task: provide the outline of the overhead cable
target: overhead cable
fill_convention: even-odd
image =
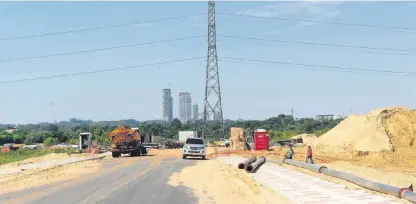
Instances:
[[[31,78],[25,78],[13,80],[5,81],[0,81],[0,84],[17,83],[17,82],[32,81],[42,80],[56,78],[68,77],[75,76],[93,74],[107,72],[122,70],[133,69],[152,66],[175,63],[189,61],[193,60],[206,58],[206,56],[202,56],[204,57],[196,57],[184,59],[168,61],[152,63],[139,65],[121,67],[117,68],[107,69],[98,70],[82,72],[73,73],[57,75],[48,76]]]
[[[406,72],[402,71],[384,70],[373,69],[355,68],[349,67],[335,66],[323,65],[309,64],[297,63],[278,61],[274,61],[262,60],[245,58],[227,57],[219,57],[220,59],[239,60],[237,61],[249,62],[268,63],[273,64],[290,65],[308,67],[318,68],[322,68],[336,70],[359,71],[363,72],[376,73],[382,73],[397,76],[397,74],[407,75],[411,76],[416,75],[416,72]]]
[[[106,47],[102,48],[85,50],[70,52],[58,53],[45,55],[33,56],[17,58],[6,59],[0,60],[0,64],[2,62],[19,61],[33,59],[45,58],[52,57],[70,55],[86,53],[97,52],[111,50],[134,47],[147,45],[154,44],[171,42],[178,41],[193,39],[203,37],[207,35],[199,35],[197,36],[193,36],[180,38],[172,39],[157,41],[153,41],[142,43],[126,45],[115,46],[111,47]]]
[[[245,14],[231,13],[215,13],[218,15],[234,16],[241,17],[257,18],[264,19],[272,19],[286,21],[304,22],[309,23],[317,23],[334,25],[349,26],[363,27],[376,28],[386,29],[407,30],[416,30],[416,28],[415,27],[411,27],[391,26],[385,26],[369,24],[348,23],[340,22],[325,21],[307,20],[290,18],[276,17],[272,17],[258,16]]]
[[[134,22],[119,24],[103,26],[86,28],[82,29],[78,29],[62,31],[54,32],[39,34],[20,36],[12,37],[0,38],[0,42],[3,41],[7,41],[24,39],[42,37],[60,35],[72,33],[86,32],[89,31],[107,29],[120,27],[124,27],[134,25],[164,21],[178,19],[191,17],[193,16],[206,15],[206,13],[201,13],[199,14],[193,14],[180,16],[170,17],[158,19],[149,20]]]

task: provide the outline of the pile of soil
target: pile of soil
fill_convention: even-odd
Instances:
[[[407,162],[416,163],[416,148],[414,146],[416,135],[416,110],[410,110],[405,107],[395,107],[389,108],[376,109],[365,115],[351,115],[345,119],[339,124],[313,142],[316,149],[322,152],[333,153],[348,153],[357,156],[364,156],[377,154],[386,160],[401,163],[398,161],[410,160]]]

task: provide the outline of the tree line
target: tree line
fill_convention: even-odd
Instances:
[[[0,124],[0,145],[8,143],[21,143],[28,144],[43,143],[46,145],[52,145],[62,143],[77,144],[79,132],[91,132],[93,136],[93,140],[100,144],[110,144],[111,142],[106,135],[120,125],[125,125],[131,127],[139,127],[140,131],[146,134],[165,137],[164,138],[178,139],[178,131],[185,130],[202,132],[205,128],[202,120],[193,121],[183,125],[180,120],[176,118],[171,122],[157,121],[144,121],[142,122],[131,119],[118,121],[102,121],[96,122],[89,120],[82,120],[73,118],[68,121],[63,121],[55,123],[23,124],[25,125]],[[305,133],[316,134],[318,137],[337,125],[343,119],[325,120],[316,120],[312,118],[307,118],[295,119],[290,115],[279,114],[278,116],[263,120],[224,120],[224,128],[225,138],[229,138],[229,132],[231,127],[239,127],[250,130],[261,129],[265,129],[269,131],[273,141],[274,140],[284,139],[298,134]],[[215,135],[207,135],[207,137],[214,137],[218,138],[221,125],[219,121],[209,121],[207,128]],[[15,132],[9,133],[3,130],[17,128]]]

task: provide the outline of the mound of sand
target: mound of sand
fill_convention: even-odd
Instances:
[[[332,150],[332,152],[399,152],[403,153],[408,151],[416,153],[416,150],[413,145],[416,135],[416,110],[410,110],[405,107],[396,107],[392,108],[388,108],[376,109],[365,115],[351,115],[345,119],[335,127],[314,141],[313,145],[320,149]]]

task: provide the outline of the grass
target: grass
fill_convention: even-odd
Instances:
[[[0,152],[0,165],[19,161],[24,160],[29,158],[40,157],[50,153],[61,153],[74,154],[79,152],[75,149],[69,148],[67,149],[56,149],[50,150],[46,149],[36,150],[20,149],[16,151],[6,152]]]

